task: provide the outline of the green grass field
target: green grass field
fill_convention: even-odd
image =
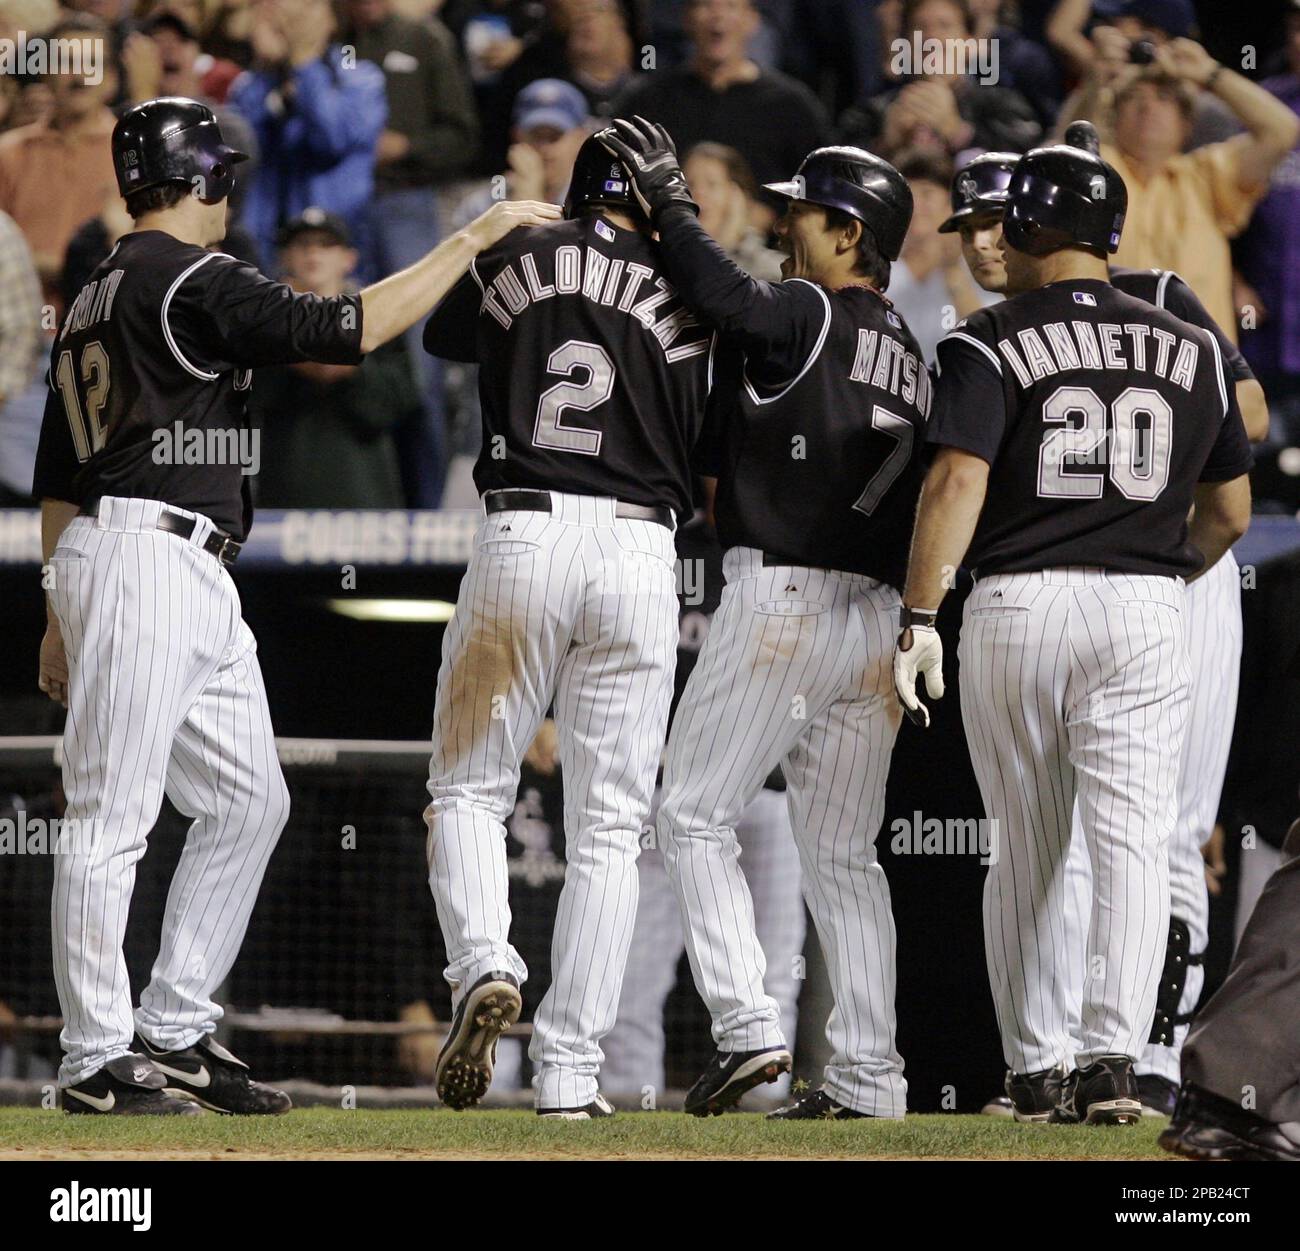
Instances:
[[[1134,1127],[1026,1126],[977,1115],[913,1115],[902,1121],[772,1124],[757,1114],[737,1113],[705,1121],[670,1112],[624,1113],[609,1121],[570,1123],[541,1120],[530,1111],[402,1111],[302,1109],[278,1118],[236,1118],[214,1115],[182,1119],[71,1117],[57,1111],[0,1108],[0,1159],[101,1158],[491,1158],[645,1159],[746,1158],[815,1159],[857,1158],[1066,1159],[1172,1159],[1155,1144],[1164,1120],[1146,1121]]]

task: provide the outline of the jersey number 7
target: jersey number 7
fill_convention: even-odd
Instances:
[[[60,352],[55,369],[55,382],[65,409],[78,461],[85,462],[104,445],[106,434],[100,415],[108,396],[110,377],[109,357],[101,342],[93,339],[81,351],[80,378],[85,387],[85,406],[83,410],[71,349]]]
[[[854,509],[870,516],[899,475],[909,462],[915,436],[915,428],[910,422],[876,404],[872,412],[872,429],[885,434],[894,440],[894,445],[876,471],[868,481],[862,493],[854,504]]]

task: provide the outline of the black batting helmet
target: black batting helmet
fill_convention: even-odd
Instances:
[[[890,261],[897,260],[911,219],[913,199],[909,186],[897,169],[881,158],[859,148],[840,146],[818,148],[805,157],[794,179],[787,182],[765,184],[765,189],[789,200],[799,200],[843,211],[859,221],[871,232],[882,255]]]
[[[628,172],[622,164],[600,141],[602,134],[615,132],[611,129],[588,136],[578,152],[563,209],[564,219],[575,218],[583,208],[590,205],[603,205],[617,208],[638,219],[643,219],[644,215],[633,192]]]
[[[1032,150],[1018,161],[1011,177],[1004,211],[1003,234],[1010,247],[1040,257],[1066,247],[1083,247],[1104,256],[1117,251],[1127,207],[1127,191],[1121,175],[1101,157],[1082,148],[1060,145]]]
[[[940,233],[949,233],[958,230],[964,221],[979,214],[1002,214],[1012,170],[1020,159],[1020,153],[988,152],[975,158],[962,167],[955,176],[951,190],[952,215],[938,227]]]
[[[249,157],[224,143],[216,117],[208,106],[184,97],[163,97],[141,103],[124,114],[114,127],[111,144],[113,161],[120,194],[125,197],[137,191],[165,183],[182,182],[195,187],[203,203],[214,204],[228,197],[235,185],[234,166]]]

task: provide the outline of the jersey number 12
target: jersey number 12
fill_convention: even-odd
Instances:
[[[105,445],[106,431],[100,415],[108,396],[110,369],[108,354],[99,340],[87,342],[81,353],[80,379],[85,385],[85,405],[83,409],[71,350],[62,350],[55,367],[55,382],[65,409],[78,461],[85,462]]]

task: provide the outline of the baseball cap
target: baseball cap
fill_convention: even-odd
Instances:
[[[1195,7],[1191,0],[1094,0],[1092,8],[1094,18],[1134,17],[1172,37],[1187,37],[1196,29],[1197,21]]]
[[[576,86],[561,79],[539,79],[522,89],[515,98],[512,113],[513,126],[525,131],[541,127],[551,127],[565,132],[586,125],[589,120],[589,110],[585,96]]]
[[[277,236],[277,245],[282,248],[288,246],[298,235],[308,232],[315,232],[329,235],[336,245],[346,247],[351,246],[350,232],[343,219],[318,207],[309,207],[281,227]]]

